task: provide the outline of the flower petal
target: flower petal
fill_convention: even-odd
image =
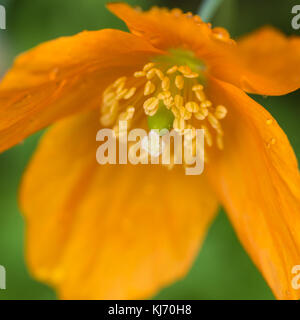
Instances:
[[[140,38],[125,32],[114,30],[103,30],[101,31],[84,32],[71,37],[65,37],[45,43],[23,54],[17,58],[12,68],[3,79],[0,85],[0,152],[23,140],[24,138],[58,119],[83,110],[95,108],[100,105],[101,97],[101,92],[114,78],[136,70],[137,66],[144,64],[152,56],[158,53],[150,44]]]
[[[161,166],[103,165],[96,164],[95,156],[97,147],[95,140],[98,127],[94,111],[88,114],[74,116],[58,123],[46,133],[25,175],[21,190],[21,205],[26,219],[27,229],[27,260],[34,275],[39,279],[55,286],[58,290],[60,297],[67,299],[129,299],[149,297],[162,287],[185,275],[194,259],[209,224],[216,212],[217,206],[216,198],[202,177],[185,176],[182,167],[169,171]]]
[[[208,170],[212,182],[219,196],[227,211],[241,241],[257,266],[261,271],[277,298],[282,299],[300,299],[300,291],[294,290],[292,286],[292,280],[295,275],[291,271],[294,266],[300,264],[300,178],[296,158],[286,136],[275,120],[267,111],[235,86],[214,80],[211,89],[216,103],[223,103],[228,109],[228,118],[224,128],[225,148],[223,152],[218,152],[211,160],[211,166]]]
[[[132,33],[146,39],[156,47],[165,49],[178,48],[187,48],[196,52],[201,51],[201,55],[204,57],[209,53],[213,53],[216,43],[213,34],[209,24],[203,22],[199,16],[194,17],[191,13],[183,14],[180,9],[168,10],[164,8],[157,8],[155,7],[148,11],[144,12],[138,9],[135,9],[124,3],[111,3],[107,5],[108,9],[125,22]],[[209,47],[214,46],[213,49]]]
[[[155,47],[164,49],[177,48],[185,48],[194,52],[197,57],[204,61],[210,74],[219,79],[234,84],[247,92],[268,95],[282,95],[300,88],[300,37],[295,37],[288,38],[275,29],[268,27],[262,29],[240,40],[236,46],[225,29],[217,28],[211,29],[209,24],[202,22],[200,18],[187,14],[183,14],[179,9],[171,10],[154,8],[149,11],[144,12],[122,3],[112,3],[107,5],[111,11],[124,21],[133,34],[144,38],[151,42]]]
[[[279,31],[271,27],[264,27],[247,36],[244,37],[239,40],[235,52],[232,53],[231,60],[226,62],[223,67],[217,70],[216,76],[226,81],[233,83],[247,92],[265,95],[283,95],[296,90],[300,87],[300,37],[293,36],[287,37]]]

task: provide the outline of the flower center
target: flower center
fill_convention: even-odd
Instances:
[[[134,121],[141,121],[143,117],[147,120],[147,125],[149,129],[157,129],[161,130],[166,129],[173,129],[182,134],[184,134],[185,129],[193,129],[200,128],[204,129],[206,143],[210,148],[215,141],[218,148],[223,150],[223,132],[220,120],[226,116],[228,110],[222,105],[216,105],[215,107],[207,97],[205,90],[205,66],[203,62],[196,58],[191,52],[178,49],[170,50],[170,55],[160,56],[143,66],[142,70],[137,71],[130,77],[120,77],[104,91],[100,122],[105,126],[112,126],[117,136],[119,129],[118,124],[120,120],[127,121],[128,127],[132,126]]]

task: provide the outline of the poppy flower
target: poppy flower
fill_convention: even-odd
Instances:
[[[247,93],[266,95],[284,95],[300,87],[300,40],[297,36],[288,38],[271,27],[265,27],[237,41],[232,40],[224,28],[215,28],[189,13],[185,14],[180,11],[154,8],[146,12],[119,3],[107,5],[109,9],[127,23],[130,33],[114,30],[86,31],[71,37],[65,37],[42,44],[18,57],[0,85],[0,150],[5,151],[39,129],[52,125],[43,137],[23,178],[20,195],[20,205],[26,221],[26,253],[28,266],[35,277],[55,287],[61,299],[129,299],[150,297],[163,287],[184,276],[194,261],[209,225],[216,215],[219,204],[224,206],[241,242],[278,299],[299,299],[300,292],[292,288],[292,268],[300,263],[300,184],[297,160],[286,135],[268,111],[249,97]],[[97,147],[96,134],[101,127],[116,128],[118,119],[128,119],[132,128],[171,127],[180,130],[187,128],[203,128],[205,132],[207,162],[202,176],[186,176],[181,166],[175,165],[169,170],[162,166],[100,165],[94,159]]]

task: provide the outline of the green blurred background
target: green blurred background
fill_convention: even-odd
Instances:
[[[160,299],[274,299],[273,295],[261,276],[241,246],[224,212],[222,210],[210,229],[204,245],[188,275],[182,280],[162,290],[155,298]],[[84,30],[95,30],[108,27],[126,30],[125,25],[105,9],[106,0],[0,0],[0,4],[5,5],[7,12],[7,30],[0,30],[0,74],[4,72],[11,63],[15,55],[36,45],[41,42],[63,35],[71,35]],[[23,143],[0,155],[0,265],[5,266],[7,273],[6,290],[0,290],[0,299],[56,299],[54,291],[46,286],[37,282],[30,277],[24,261],[24,223],[17,204],[18,187],[22,173],[42,133],[38,133]],[[266,24],[271,24],[288,34],[300,34],[291,27],[291,9],[298,1],[286,0],[224,0],[212,21],[214,25],[224,26],[231,32],[232,36],[237,37]],[[287,134],[296,152],[298,159],[300,154],[299,122],[300,110],[299,105],[300,93],[296,92],[284,97],[254,97],[273,114]],[[146,9],[153,5],[182,8],[186,11],[196,11],[201,1],[191,0],[137,0],[124,2],[140,6]]]

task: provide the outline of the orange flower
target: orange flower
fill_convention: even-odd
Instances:
[[[300,182],[296,158],[286,136],[270,113],[249,97],[245,92],[266,95],[283,95],[300,87],[300,38],[288,38],[272,28],[264,28],[236,43],[231,39],[226,30],[203,23],[199,17],[183,13],[178,9],[170,11],[154,8],[148,12],[135,10],[124,4],[110,4],[109,9],[126,22],[131,33],[114,30],[83,32],[75,36],[61,38],[41,45],[20,56],[0,85],[0,151],[9,148],[34,132],[57,121],[45,134],[24,176],[20,199],[27,226],[27,261],[34,276],[56,287],[61,298],[70,299],[144,298],[152,295],[159,289],[184,276],[193,262],[206,231],[216,213],[219,202],[225,207],[243,245],[265,278],[278,299],[300,299],[300,292],[292,288],[292,267],[300,263]],[[95,159],[96,145],[95,137],[100,124],[113,127],[120,118],[130,120],[131,127],[147,127],[146,120],[158,114],[161,106],[173,121],[173,128],[205,128],[207,162],[203,176],[186,176],[179,165],[168,171],[163,166],[98,165]]]

